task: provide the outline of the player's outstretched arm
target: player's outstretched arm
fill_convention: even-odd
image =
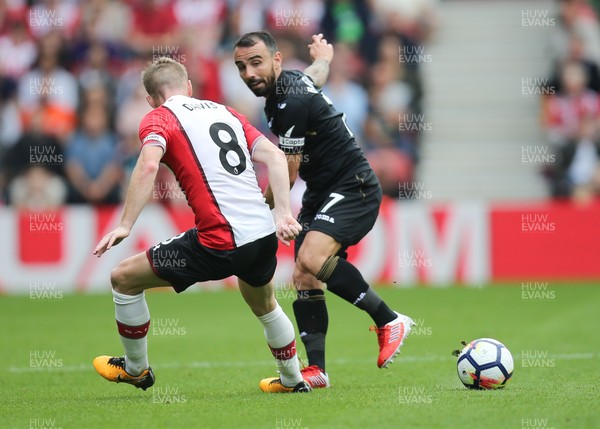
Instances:
[[[150,196],[158,170],[160,161],[163,155],[163,149],[159,146],[146,145],[142,149],[139,157],[132,173],[120,223],[119,226],[104,236],[98,244],[93,253],[99,257],[113,246],[118,244],[129,235],[130,231]]]
[[[316,87],[321,88],[326,83],[329,72],[329,65],[333,57],[333,46],[327,43],[327,40],[323,38],[323,34],[312,35],[312,43],[308,45],[310,57],[313,63],[305,69],[304,73],[312,79]]]
[[[286,156],[282,151],[265,138],[255,143],[255,147],[253,151],[252,160],[263,163],[267,166],[269,183],[275,210],[275,220],[278,239],[283,243],[288,246],[290,245],[289,241],[295,238],[301,232],[301,226],[294,218],[291,213],[289,193],[289,176]]]
[[[289,188],[292,189],[298,175],[300,160],[303,154],[294,154],[292,155],[286,155],[288,165],[289,179]],[[269,183],[265,189],[264,196],[267,204],[269,205],[270,209],[273,209],[275,205],[273,197],[273,192]]]

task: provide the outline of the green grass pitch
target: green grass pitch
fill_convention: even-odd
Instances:
[[[600,310],[600,288],[589,285],[563,285],[548,283],[545,293],[525,293],[520,285],[474,288],[452,288],[378,289],[392,307],[413,317],[418,323],[395,362],[386,371],[376,368],[377,347],[375,334],[367,330],[371,322],[367,315],[328,293],[330,323],[327,346],[328,370],[333,388],[300,395],[266,395],[258,390],[258,380],[276,373],[259,324],[236,291],[175,294],[163,291],[147,293],[152,321],[149,336],[149,356],[157,378],[155,386],[145,392],[127,385],[109,383],[96,374],[90,362],[99,354],[122,354],[110,295],[70,295],[33,299],[29,296],[0,298],[0,318],[2,322],[0,377],[0,428],[271,428],[428,428],[600,428]],[[461,341],[483,337],[493,337],[505,343],[515,359],[515,372],[506,389],[498,391],[469,391],[460,384],[451,352]],[[287,314],[291,316],[292,293],[283,290],[277,293]]]

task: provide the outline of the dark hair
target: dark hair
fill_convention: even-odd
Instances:
[[[269,32],[265,31],[257,31],[255,32],[250,32],[245,34],[235,43],[234,48],[241,47],[245,48],[255,46],[260,40],[264,43],[271,55],[274,55],[277,51],[277,44],[274,38]]]

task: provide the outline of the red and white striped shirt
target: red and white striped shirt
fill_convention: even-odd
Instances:
[[[199,242],[206,247],[221,250],[230,250],[269,235],[275,231],[273,219],[258,184],[251,159],[252,152],[257,142],[264,136],[241,115],[229,107],[210,101],[178,95],[171,97],[161,106],[148,113],[141,121],[139,135],[142,145],[159,145],[165,150],[162,161],[173,171],[194,213]]]

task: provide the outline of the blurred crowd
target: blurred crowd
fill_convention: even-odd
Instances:
[[[597,11],[597,5],[587,0],[560,0],[558,4],[558,16],[550,40],[551,52],[553,64],[549,77],[544,81],[542,109],[542,123],[552,149],[552,153],[544,169],[553,196],[557,198],[569,198],[580,202],[589,201],[600,195],[600,27]]]
[[[214,100],[234,107],[271,138],[262,111],[264,100],[256,98],[243,84],[232,61],[232,45],[242,33],[263,29],[271,31],[278,41],[286,69],[304,69],[309,63],[307,44],[312,34],[321,32],[334,44],[335,55],[325,92],[347,116],[347,120],[381,180],[385,194],[398,198],[399,183],[412,180],[414,165],[419,161],[419,127],[401,127],[402,118],[418,117],[421,111],[422,88],[419,56],[401,53],[422,52],[435,29],[435,0],[273,0],[47,0],[0,0],[0,203],[36,210],[52,208],[65,204],[111,204],[123,201],[128,179],[139,152],[138,124],[149,109],[139,75],[144,66],[158,56],[169,56],[183,63],[188,69],[196,97]],[[152,198],[171,204],[185,203],[171,172],[162,169]]]

